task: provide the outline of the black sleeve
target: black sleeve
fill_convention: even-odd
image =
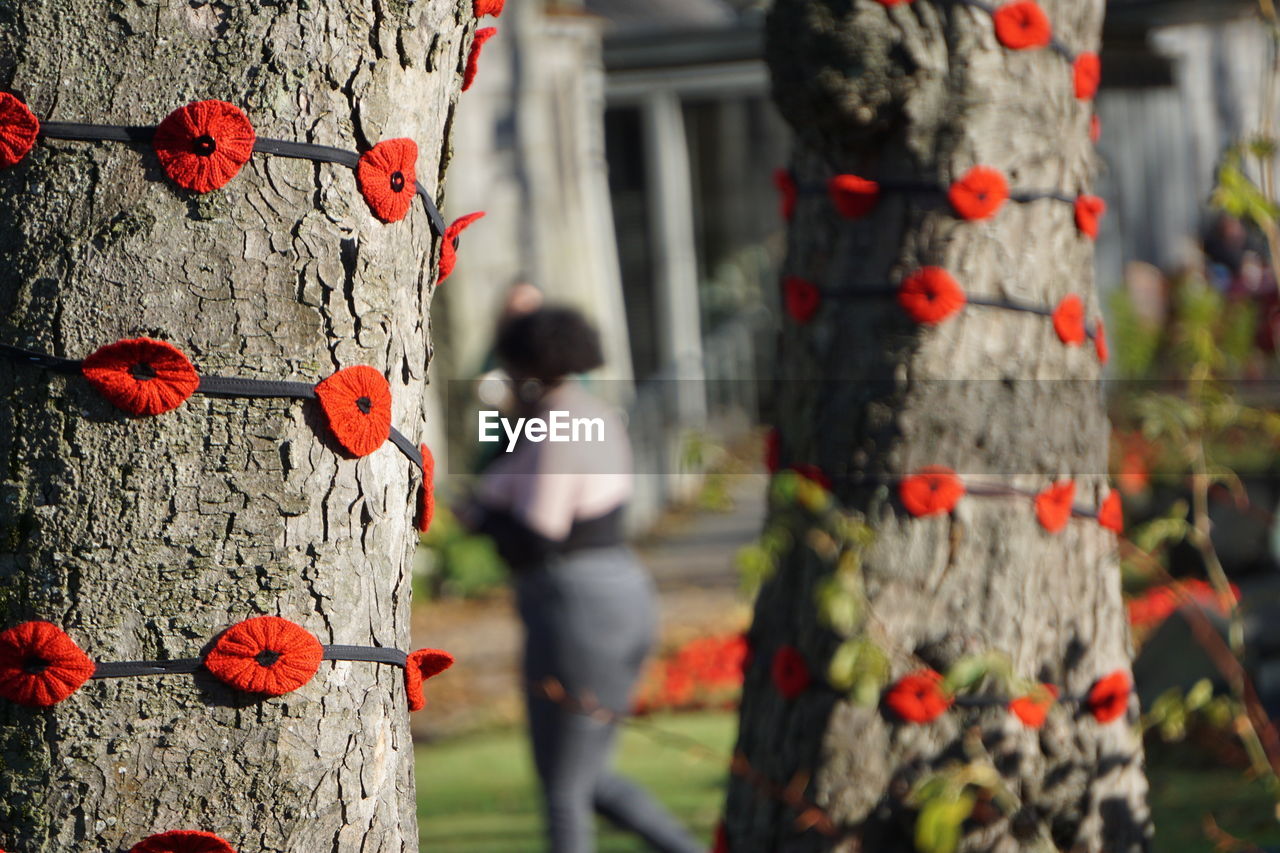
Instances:
[[[474,532],[489,536],[493,540],[500,555],[513,570],[517,571],[542,562],[554,553],[559,543],[543,536],[525,524],[507,510],[482,508],[482,514]]]

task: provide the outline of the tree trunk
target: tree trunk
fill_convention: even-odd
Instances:
[[[158,417],[130,418],[113,408],[83,380],[4,361],[0,366],[0,629],[33,618],[59,624],[96,661],[193,658],[221,629],[265,613],[296,621],[325,643],[407,648],[417,472],[390,443],[357,461],[339,453],[312,401],[196,397]],[[438,246],[419,202],[402,222],[383,224],[371,216],[347,167],[257,154],[222,190],[195,196],[166,180],[149,146],[41,140],[24,161],[0,175],[0,341],[75,359],[118,339],[145,336],[170,341],[203,373],[314,382],[350,365],[372,365],[392,383],[393,424],[413,440],[423,432],[422,398],[430,352],[428,313]],[[197,828],[218,834],[242,851],[417,850],[411,743],[401,669],[368,663],[326,661],[309,684],[276,699],[237,693],[204,673],[92,681],[52,709],[30,709],[0,700],[0,847],[12,852],[120,850],[157,831]],[[364,150],[384,138],[409,137],[418,142],[417,180],[438,200],[448,156],[448,128],[472,31],[471,5],[442,0],[308,0],[296,3],[0,1],[0,89],[18,93],[42,120],[153,125],[188,101],[217,98],[244,108],[259,136]]]
[[[926,664],[944,673],[957,659],[991,650],[1008,655],[1015,675],[1052,683],[1079,697],[1106,673],[1128,668],[1129,650],[1114,536],[1091,520],[1075,518],[1057,535],[1040,528],[1030,498],[966,496],[950,515],[912,518],[897,500],[896,478],[929,464],[951,467],[964,478],[1037,492],[1064,477],[1076,480],[1076,505],[1092,508],[1106,495],[1106,421],[1094,348],[1063,346],[1047,317],[972,306],[934,328],[912,322],[892,298],[825,298],[809,324],[783,320],[778,403],[782,464],[816,464],[832,478],[836,501],[871,526],[875,539],[860,556],[869,614],[863,635],[888,654],[892,680]],[[805,193],[838,173],[924,182],[944,189],[974,164],[1000,168],[1012,190],[1054,190],[1072,196],[1088,193],[1096,162],[1089,138],[1091,104],[1074,98],[1071,63],[1050,49],[1013,51],[997,43],[990,14],[963,3],[923,0],[889,7],[865,0],[777,0],[768,23],[768,52],[776,101],[798,136],[791,170],[802,191],[790,229],[786,271],[830,291],[886,287],[926,264],[947,268],[972,296],[983,295],[1051,307],[1069,292],[1081,295],[1091,319],[1100,315],[1092,284],[1093,244],[1076,230],[1071,205],[1055,200],[1009,202],[989,221],[965,222],[940,198],[887,191],[869,218],[842,220],[821,192]],[[915,784],[959,761],[994,766],[1018,802],[1012,809],[977,811],[965,824],[961,850],[1144,850],[1149,828],[1135,700],[1124,719],[1104,726],[1075,706],[1059,705],[1039,732],[1025,727],[1003,708],[954,709],[928,725],[910,725],[834,689],[814,688],[787,702],[770,683],[769,658],[783,644],[795,644],[820,680],[839,640],[818,622],[814,590],[833,569],[802,529],[758,599],[738,750],[757,776],[736,775],[729,793],[727,827],[732,851],[912,850],[918,812],[908,795]],[[1057,39],[1075,51],[1097,51],[1104,0],[1044,0]],[[811,778],[804,796],[831,816],[831,833],[796,819],[805,808],[761,788]]]

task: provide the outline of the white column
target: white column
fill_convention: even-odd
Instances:
[[[644,98],[643,107],[650,230],[657,292],[658,330],[663,360],[661,373],[664,379],[678,380],[671,389],[679,424],[684,427],[700,427],[705,423],[706,409],[693,210],[691,176],[681,104],[678,95],[669,91],[656,91]]]

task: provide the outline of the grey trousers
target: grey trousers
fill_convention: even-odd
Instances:
[[[541,783],[551,853],[592,853],[595,849],[594,812],[641,837],[654,849],[666,853],[692,853],[704,850],[649,793],[611,770],[617,726],[574,711],[540,694],[539,686],[554,678],[572,698],[593,700],[609,709],[625,711],[653,640],[656,618],[655,595],[650,576],[626,547],[579,551],[518,574],[516,586],[518,608],[527,633],[523,674],[535,766]]]

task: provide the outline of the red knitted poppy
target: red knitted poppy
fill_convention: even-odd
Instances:
[[[0,697],[25,706],[46,707],[61,702],[77,690],[95,671],[94,663],[65,632],[55,625],[44,621],[29,621],[0,632]]]
[[[128,853],[237,853],[229,843],[212,833],[190,830],[174,830],[150,836],[135,844]]]
[[[878,202],[879,194],[879,186],[877,182],[849,174],[841,174],[828,179],[828,193],[838,213],[843,217],[853,219],[864,217],[872,211]]]
[[[429,530],[434,513],[434,475],[435,465],[433,456],[425,443],[420,445],[420,450],[423,462],[423,480],[420,487],[419,500],[419,512],[417,524],[418,530],[425,533]]]
[[[1099,319],[1095,321],[1094,338],[1095,350],[1100,363],[1105,364],[1109,361],[1109,351],[1103,321]]]
[[[190,103],[170,113],[156,128],[153,138],[153,145],[162,168],[171,179],[180,186],[199,193],[205,193],[222,187],[233,178],[250,158],[256,139],[254,129],[244,112],[232,104],[215,100]]]
[[[1106,211],[1106,205],[1104,200],[1098,197],[1089,195],[1082,195],[1077,198],[1074,205],[1075,211],[1075,220],[1078,230],[1091,239],[1096,239],[1098,232],[1099,221]]]
[[[953,208],[958,215],[967,220],[982,220],[992,217],[1008,198],[1008,186],[1003,174],[997,170],[983,166],[975,166],[967,172],[948,189],[948,198]]]
[[[306,684],[317,672],[323,656],[323,648],[315,636],[291,621],[275,616],[260,616],[243,621],[225,630],[203,659],[203,666],[223,682],[239,690],[276,696],[292,691]]]
[[[919,517],[948,513],[952,511],[959,500],[966,492],[965,486],[955,472],[942,466],[928,466],[903,479],[899,486],[899,495],[904,507],[914,516]]]
[[[99,393],[119,409],[133,416],[144,416],[160,414],[177,408],[197,390],[200,380],[192,364],[182,352],[167,342],[140,338],[119,341],[104,346],[87,356],[81,363],[82,374]]]
[[[811,681],[810,673],[804,658],[796,648],[790,645],[784,645],[776,651],[771,664],[771,678],[775,687],[783,697],[789,700],[794,699],[807,689]]]
[[[1049,486],[1035,497],[1035,510],[1038,521],[1049,532],[1056,533],[1062,530],[1070,518],[1075,491],[1074,481],[1068,480]]]
[[[993,14],[993,19],[996,37],[1004,47],[1016,50],[1045,47],[1052,41],[1052,27],[1048,17],[1038,4],[1030,0],[1015,0],[997,8]]]
[[[921,268],[901,282],[897,298],[900,305],[914,321],[927,325],[936,325],[962,309],[967,301],[965,292],[955,280],[945,269],[930,266]]]
[[[340,370],[315,386],[315,391],[332,433],[342,447],[354,456],[361,457],[372,453],[389,438],[391,425],[391,393],[389,383],[380,372],[369,366],[360,365]]]
[[[1102,133],[1102,124],[1099,116],[1095,114],[1090,119],[1089,136],[1091,141],[1096,143],[1100,140]]]
[[[416,161],[418,154],[418,147],[412,139],[399,138],[382,141],[360,156],[356,171],[357,185],[373,214],[384,223],[396,222],[404,218],[411,206],[416,193]]]
[[[767,471],[772,474],[777,472],[780,466],[781,450],[781,437],[778,428],[771,428],[765,436],[765,449],[764,460]]]
[[[442,239],[442,245],[439,264],[439,272],[437,280],[437,286],[445,281],[453,271],[456,263],[456,242],[461,232],[474,222],[486,214],[482,211],[478,211],[463,216],[456,220],[448,226]]]
[[[1120,493],[1113,490],[1108,493],[1099,506],[1097,516],[1098,523],[1103,527],[1118,534],[1123,532],[1123,508]]]
[[[1101,79],[1101,65],[1099,57],[1096,53],[1088,52],[1082,52],[1075,59],[1073,65],[1073,78],[1074,90],[1076,98],[1082,100],[1090,100],[1094,98],[1098,90]]]
[[[807,324],[819,308],[821,301],[821,295],[819,289],[811,282],[796,276],[786,276],[784,280],[784,302],[787,313],[794,321],[800,324]]]
[[[0,91],[0,168],[13,166],[22,160],[34,145],[39,133],[40,124],[37,118],[23,102],[10,93]]]
[[[779,194],[779,206],[780,214],[785,221],[789,221],[793,218],[797,201],[798,189],[790,172],[786,169],[778,168],[773,172],[773,182]]]
[[[1059,691],[1056,686],[1049,684],[1042,684],[1038,690],[1026,695],[1013,699],[1008,706],[1009,710],[1028,727],[1038,729],[1042,727],[1047,717],[1048,712],[1059,695]]]
[[[1058,304],[1052,312],[1052,321],[1055,332],[1062,342],[1068,345],[1074,346],[1082,344],[1087,338],[1084,319],[1085,309],[1082,301],[1077,294],[1068,294]]]
[[[473,83],[478,71],[478,64],[481,51],[485,43],[497,33],[497,29],[492,27],[480,28],[475,32],[468,56],[465,67],[462,87],[462,91],[467,91]]]
[[[415,712],[425,707],[427,701],[425,697],[424,686],[425,681],[451,667],[455,661],[453,656],[441,650],[431,649],[421,649],[409,653],[405,671],[406,694],[410,711]]]
[[[898,717],[905,721],[920,724],[931,722],[944,713],[953,704],[953,698],[942,690],[942,675],[931,669],[925,669],[906,675],[893,685],[885,694],[884,702]]]
[[[1087,699],[1086,706],[1090,713],[1101,723],[1106,724],[1122,717],[1127,711],[1132,684],[1129,675],[1120,669],[1096,681],[1091,689]]]
[[[473,14],[478,19],[487,15],[497,17],[501,15],[503,11],[505,0],[473,0]]]

